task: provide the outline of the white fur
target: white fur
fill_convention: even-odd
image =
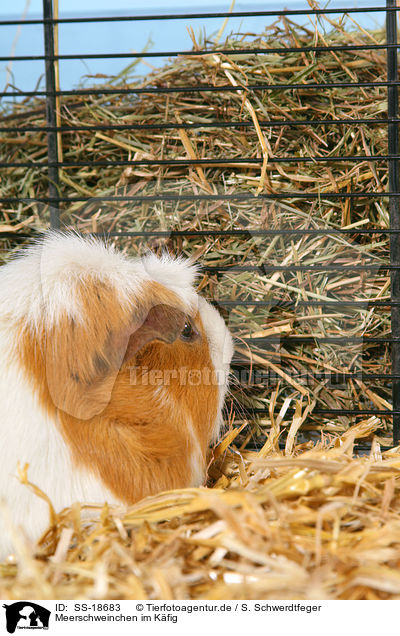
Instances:
[[[218,382],[219,394],[218,416],[217,416],[213,433],[213,439],[217,438],[219,432],[223,421],[222,414],[222,409],[228,386],[229,368],[233,353],[233,342],[231,334],[227,328],[223,319],[217,310],[202,297],[198,297],[200,315],[207,335],[210,351],[211,358],[216,372]]]
[[[147,281],[156,280],[177,294],[189,310],[197,306],[197,297],[192,285],[198,269],[183,259],[175,259],[166,254],[159,258],[151,253],[142,258],[130,259],[119,252],[111,245],[106,246],[103,242],[93,237],[85,237],[75,234],[49,232],[43,240],[37,242],[21,251],[16,257],[0,269],[0,300],[1,314],[5,314],[12,320],[24,319],[33,327],[45,320],[46,327],[55,324],[59,316],[66,313],[76,320],[84,321],[81,308],[74,292],[75,284],[86,277],[91,276],[112,285],[117,291],[121,303],[128,303],[132,297],[140,297],[140,290]]]
[[[207,335],[213,363],[217,372],[227,373],[232,353],[232,339],[219,313],[196,294],[192,286],[196,275],[196,267],[183,259],[174,259],[167,255],[157,258],[153,253],[141,259],[129,259],[101,241],[76,235],[49,232],[43,240],[26,249],[22,253],[0,269],[0,499],[5,500],[11,512],[11,519],[14,524],[22,526],[32,540],[36,540],[48,525],[48,505],[18,481],[17,462],[23,467],[25,463],[29,463],[28,478],[48,495],[57,511],[77,501],[101,504],[105,501],[118,503],[114,495],[95,477],[88,472],[73,465],[69,449],[59,431],[57,419],[47,415],[39,404],[33,388],[16,361],[18,339],[14,327],[18,319],[35,328],[44,323],[46,327],[56,324],[59,317],[66,313],[78,320],[85,319],[74,290],[77,283],[89,275],[108,282],[118,291],[120,302],[125,304],[132,295],[140,296],[141,287],[149,280],[156,280],[177,294],[188,308],[193,309],[198,305]],[[200,449],[196,449],[191,459],[193,483],[202,483]],[[0,518],[0,558],[4,558],[13,547]],[[227,377],[219,385],[219,406],[221,411],[226,390]],[[220,412],[215,423],[214,434],[218,433],[222,419]]]
[[[186,301],[186,296],[181,294],[185,290],[192,289],[196,277],[198,273],[198,267],[187,259],[180,257],[172,258],[167,252],[158,257],[152,253],[148,253],[142,260],[142,264],[150,279],[158,282],[174,292],[186,302],[191,304],[192,311],[197,309],[197,294],[192,295]]]

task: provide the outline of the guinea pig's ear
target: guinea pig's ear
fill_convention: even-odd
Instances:
[[[45,366],[48,390],[52,402],[55,407],[78,419],[87,420],[103,412],[110,400],[115,381],[122,364],[132,359],[141,348],[155,340],[171,343],[178,338],[184,327],[186,319],[185,307],[176,295],[157,283],[152,283],[152,291],[135,307],[121,307],[121,303],[115,292],[104,284],[96,283],[95,290],[90,290],[86,283],[81,295],[81,301],[84,308],[83,319],[79,321],[67,316],[46,334],[45,355]]]
[[[140,325],[135,316],[129,326],[118,333],[111,334],[110,341],[108,346],[118,358],[118,364],[132,360],[139,351],[148,344],[156,340],[170,344],[176,340],[184,328],[187,317],[185,313],[176,307],[160,304],[150,308],[145,319]]]

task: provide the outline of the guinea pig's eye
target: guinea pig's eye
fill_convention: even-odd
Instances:
[[[190,320],[188,318],[185,322],[183,329],[180,335],[180,338],[185,341],[191,341],[197,338],[199,334],[198,333],[193,326]]]

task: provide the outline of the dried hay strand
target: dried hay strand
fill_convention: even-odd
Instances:
[[[375,442],[368,457],[353,456],[354,440],[374,432],[377,423],[375,418],[368,418],[339,437],[324,436],[318,444],[296,444],[287,452],[280,451],[270,435],[270,447],[257,452],[239,449],[223,440],[214,448],[209,473],[209,487],[170,491],[140,501],[126,512],[106,506],[100,510],[77,504],[57,515],[36,552],[16,533],[19,565],[7,563],[0,566],[0,597],[6,599],[36,598],[41,599],[99,598],[120,599],[387,599],[400,597],[399,563],[400,559],[400,448],[381,453],[379,443]]]

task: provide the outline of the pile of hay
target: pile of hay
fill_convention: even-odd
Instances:
[[[386,51],[285,52],[285,48],[319,45],[360,45],[386,42],[384,32],[370,32],[329,19],[329,31],[321,28],[322,17],[307,29],[283,18],[260,34],[231,35],[217,48],[242,50],[239,55],[212,53],[213,41],[194,42],[194,49],[208,49],[208,54],[180,56],[141,80],[126,72],[95,88],[193,87],[193,91],[182,92],[64,96],[59,100],[60,124],[82,127],[59,135],[60,160],[71,164],[60,169],[60,196],[76,200],[60,203],[63,227],[89,232],[164,231],[166,236],[111,238],[126,252],[137,254],[149,245],[196,257],[206,267],[198,288],[208,299],[217,300],[237,343],[234,368],[253,372],[233,383],[227,406],[228,434],[214,451],[209,488],[166,493],[136,504],[126,516],[104,508],[100,521],[82,523],[77,505],[55,518],[55,524],[37,558],[21,544],[19,567],[5,563],[0,572],[0,595],[4,598],[392,598],[400,594],[398,567],[400,458],[398,448],[381,454],[380,445],[391,445],[391,417],[345,415],[346,409],[390,410],[391,384],[383,378],[368,380],[360,375],[391,373],[390,345],[362,339],[390,337],[390,307],[335,305],[335,301],[384,301],[390,298],[388,235],[362,233],[362,229],[387,229],[389,222],[387,198],[331,198],[328,193],[384,193],[388,188],[387,161],[354,161],[353,156],[387,155],[387,131],[384,123],[334,123],[341,119],[381,119],[387,116],[386,87],[317,89],[297,88],[250,90],[251,86],[335,82],[380,82],[386,80]],[[1,248],[4,259],[22,242],[17,236],[34,235],[48,227],[48,206],[26,200],[46,197],[48,184],[44,167],[14,168],[11,163],[46,161],[46,131],[29,132],[26,128],[46,125],[43,99],[33,99],[3,107],[0,123],[18,130],[0,134],[0,154],[11,165],[2,172],[1,197],[20,198],[19,205],[0,203]],[[353,442],[360,438],[373,443],[370,456],[353,458]],[[148,164],[155,161],[213,160],[211,164]],[[150,197],[141,201],[101,201],[101,197]],[[203,231],[198,235],[169,236],[174,230]],[[241,90],[208,91],[208,87],[241,86]],[[329,337],[356,337],[356,341],[327,342]],[[309,234],[281,234],[280,230],[310,230]],[[94,124],[108,126],[107,131],[84,130]],[[341,234],[338,229],[361,229],[359,234]],[[373,272],[351,269],[373,265]],[[282,439],[286,439],[286,452],[278,450]],[[286,192],[284,199],[264,197]],[[315,124],[290,125],[306,119]],[[260,230],[279,231],[265,236]]]
[[[60,169],[60,196],[79,200],[60,203],[63,227],[73,227],[85,232],[99,232],[199,230],[206,234],[183,237],[114,238],[123,249],[135,254],[150,245],[154,250],[166,246],[172,251],[196,256],[202,265],[213,268],[200,279],[199,290],[210,299],[217,300],[240,346],[237,352],[238,367],[259,368],[265,375],[239,377],[242,389],[233,392],[240,405],[236,416],[252,422],[260,415],[259,426],[250,436],[269,429],[278,413],[288,427],[301,410],[302,431],[344,432],[357,418],[340,413],[345,409],[390,410],[391,387],[386,379],[363,381],[361,374],[390,374],[390,352],[388,344],[362,341],[366,337],[390,336],[390,308],[335,306],[333,301],[384,301],[390,298],[388,235],[341,234],[334,231],[345,228],[380,229],[389,227],[387,198],[328,198],[323,194],[352,192],[383,193],[387,188],[387,161],[341,161],[337,158],[387,154],[387,126],[377,123],[288,125],[298,120],[381,119],[386,115],[386,87],[363,88],[246,90],[253,85],[384,81],[386,77],[386,51],[284,52],[286,48],[319,45],[365,45],[385,42],[384,33],[367,31],[328,20],[329,33],[321,27],[322,17],[307,29],[282,18],[259,34],[231,35],[217,48],[243,51],[239,54],[182,55],[141,79],[130,77],[129,70],[95,89],[195,87],[193,92],[86,95],[63,96],[59,102],[61,125],[84,127],[96,124],[110,127],[101,131],[81,130],[59,134],[60,160],[71,164]],[[5,257],[20,243],[15,236],[48,227],[48,206],[25,201],[47,196],[47,171],[42,167],[20,168],[11,166],[2,171],[1,197],[20,197],[19,205],[0,203],[0,229],[8,233],[1,243]],[[46,132],[25,132],[24,127],[46,125],[43,99],[33,99],[5,107],[0,122],[19,131],[0,135],[0,155],[9,163],[46,161]],[[125,165],[130,161],[189,160],[210,158],[212,165]],[[102,201],[102,196],[151,197],[144,201]],[[381,417],[383,439],[390,443],[391,417]],[[239,86],[244,90],[198,91],[199,86]],[[279,234],[284,230],[328,230],[328,234]],[[206,235],[219,230],[245,230],[244,235]],[[357,337],[356,342],[327,343],[329,337]],[[212,40],[194,44],[194,50],[216,48]],[[279,49],[284,53],[253,54],[252,49]],[[287,198],[274,200],[262,195],[289,193]],[[371,272],[350,269],[355,265],[376,268]],[[222,200],[199,200],[203,196],[222,195]],[[279,231],[274,236],[257,234],[260,230]],[[297,162],[275,162],[285,157],[298,158]],[[337,409],[332,415],[317,412],[322,409]],[[347,373],[360,374],[355,380],[344,378]],[[156,197],[167,195],[176,199],[159,201]],[[236,195],[251,195],[251,199],[237,200]],[[293,267],[288,271],[274,270],[283,266]],[[286,120],[284,127],[270,124]],[[217,122],[225,127],[210,127]]]

